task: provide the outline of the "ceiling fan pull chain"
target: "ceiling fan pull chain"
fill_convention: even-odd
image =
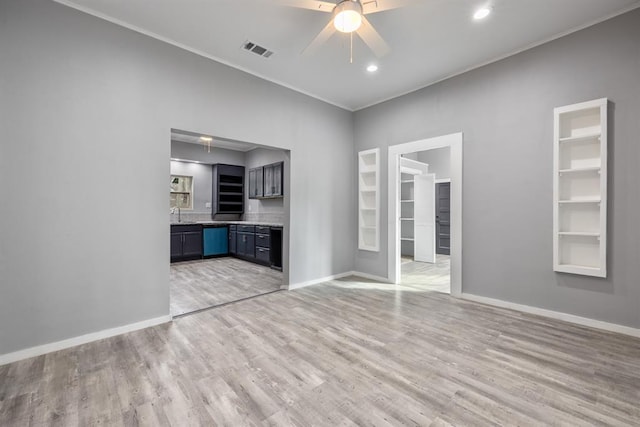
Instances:
[[[350,62],[352,65],[353,61],[353,32],[351,32],[350,35]]]

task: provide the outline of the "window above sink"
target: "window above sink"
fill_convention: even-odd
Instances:
[[[187,210],[193,210],[193,176],[177,175],[171,175],[170,180],[170,209],[177,208]]]

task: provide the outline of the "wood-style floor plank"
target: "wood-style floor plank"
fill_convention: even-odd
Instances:
[[[172,263],[170,267],[170,309],[173,316],[180,315],[266,293],[281,289],[283,282],[283,276],[282,272],[257,264],[231,257],[223,257],[200,260]]]
[[[558,321],[456,299],[445,294],[400,286],[395,289],[366,280],[350,277],[295,291],[276,293],[202,312],[162,325],[0,367],[0,426],[48,425],[179,426],[340,426],[373,425],[379,426],[542,425],[640,425],[640,340]]]

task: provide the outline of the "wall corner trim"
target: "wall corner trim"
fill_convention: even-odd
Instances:
[[[0,366],[11,363],[80,345],[107,338],[143,329],[172,321],[171,314],[159,317],[150,319],[114,328],[104,330],[79,336],[55,342],[28,348],[14,352],[0,355]]]
[[[579,325],[606,331],[613,332],[635,337],[640,338],[640,329],[593,319],[555,311],[510,302],[466,293],[462,293],[462,299],[497,307],[504,308],[563,321]]]

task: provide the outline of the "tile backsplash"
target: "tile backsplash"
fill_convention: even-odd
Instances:
[[[282,224],[284,223],[284,212],[247,212],[242,216],[242,220],[246,221],[271,223]],[[181,211],[181,218],[182,222],[208,221],[211,220],[211,213],[205,212],[189,212]],[[170,214],[170,222],[173,223],[178,222],[178,215],[177,212],[174,214]]]
[[[243,215],[243,220],[246,221],[261,222],[283,224],[284,222],[284,212],[248,212]]]

